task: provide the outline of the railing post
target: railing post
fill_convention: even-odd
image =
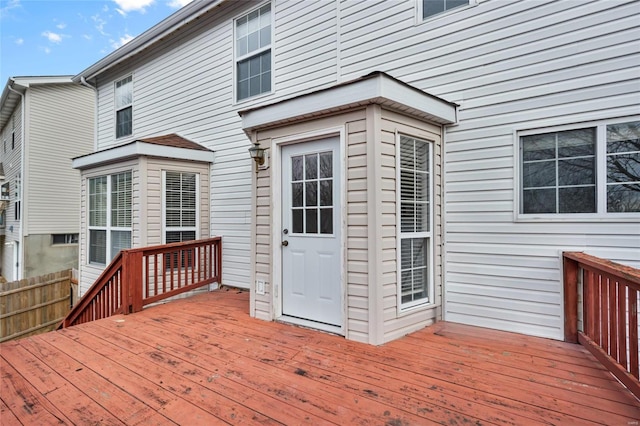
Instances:
[[[132,312],[140,312],[143,308],[143,292],[142,288],[143,284],[143,251],[132,251],[127,254],[129,254],[129,262],[127,274],[127,279],[131,300]]]
[[[572,343],[578,343],[578,286],[579,266],[577,262],[563,255],[564,294],[564,341]]]
[[[121,301],[123,309],[123,313],[126,315],[133,312],[132,307],[132,298],[130,286],[130,276],[129,278],[130,265],[129,252],[123,249],[122,254],[122,268],[120,278],[121,292]]]

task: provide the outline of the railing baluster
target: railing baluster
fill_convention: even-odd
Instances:
[[[600,280],[600,305],[601,319],[600,323],[601,327],[601,345],[605,352],[610,353],[609,330],[610,326],[609,319],[609,309],[608,297],[609,293],[608,282],[608,278],[601,274],[599,274]]]
[[[627,323],[626,319],[627,307],[627,287],[620,284],[618,288],[618,321],[619,325],[618,332],[619,354],[619,363],[625,367],[625,369],[629,370],[627,354],[628,345],[627,342]]]
[[[638,342],[638,310],[637,306],[638,302],[638,292],[635,290],[630,288],[628,291],[629,317],[629,361],[631,374],[637,379],[639,378]]]
[[[615,278],[609,278],[609,325],[610,347],[609,352],[614,359],[619,360],[618,347],[618,333],[617,300],[617,296],[619,284]]]

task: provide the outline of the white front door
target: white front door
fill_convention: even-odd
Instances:
[[[281,233],[282,245],[282,315],[334,326],[341,326],[343,313],[341,270],[341,195],[339,141],[338,136],[320,140],[289,145],[282,148],[282,225]]]

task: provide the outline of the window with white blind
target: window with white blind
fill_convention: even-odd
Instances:
[[[112,260],[119,251],[131,247],[132,209],[132,186],[131,171],[121,173],[96,177],[88,179],[89,206],[89,263],[103,265]]]
[[[397,193],[400,197],[397,201],[398,210],[397,214],[399,221],[397,228],[399,245],[398,260],[399,306],[403,309],[430,302],[432,298],[432,221],[433,211],[431,190],[432,174],[432,160],[431,143],[426,141],[406,136],[400,134],[397,151]]]
[[[197,231],[198,221],[198,174],[185,172],[164,171],[164,221],[165,243],[179,242],[184,241],[195,240]]]
[[[266,4],[237,19],[235,25],[236,97],[238,101],[264,93],[271,92],[272,74],[272,55],[271,51],[272,37],[272,25],[271,4]]]
[[[132,135],[132,117],[133,87],[132,75],[115,82],[115,100],[116,122],[116,138]]]

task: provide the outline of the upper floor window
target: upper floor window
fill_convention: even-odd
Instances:
[[[236,97],[238,101],[264,93],[271,92],[272,74],[272,57],[271,53],[272,31],[271,4],[267,4],[235,20],[235,51],[236,73]]]
[[[89,203],[89,263],[104,264],[113,259],[120,250],[131,248],[132,208],[132,188],[131,171],[121,173],[91,178],[88,181]]]
[[[432,260],[433,235],[432,228],[433,207],[431,191],[432,175],[432,160],[431,143],[426,141],[400,135],[399,141],[397,169],[398,167],[399,221],[398,279],[399,285],[399,304],[402,309],[429,302],[432,292]]]
[[[465,6],[470,4],[470,1],[475,3],[475,0],[420,0],[421,2],[422,19],[426,19],[435,15],[460,7]]]
[[[132,76],[129,76],[115,83],[115,98],[116,120],[116,138],[127,136],[132,134],[132,111],[133,87]]]
[[[640,212],[640,120],[615,123],[601,123],[596,125],[556,131],[534,133],[528,132],[520,137],[520,214],[540,214],[621,213]]]

